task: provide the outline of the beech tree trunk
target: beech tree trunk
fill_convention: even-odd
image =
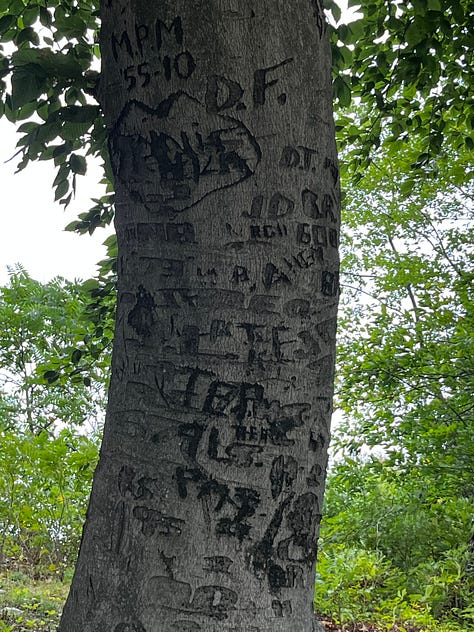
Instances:
[[[77,567],[60,627],[61,632],[310,632],[319,628],[313,613],[314,568],[326,465],[332,394],[338,284],[339,185],[332,110],[331,64],[321,0],[106,0],[102,4],[102,59],[101,100],[108,127],[116,190],[116,227],[118,238],[118,307],[107,420]]]

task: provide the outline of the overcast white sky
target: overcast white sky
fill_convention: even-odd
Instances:
[[[97,184],[101,176],[99,169],[89,165],[90,173],[85,177],[78,177],[78,187],[77,196],[65,213],[60,203],[55,203],[52,185],[55,175],[54,167],[49,161],[31,163],[21,172],[15,174],[18,157],[6,163],[16,151],[17,134],[15,125],[2,118],[0,122],[0,203],[1,222],[0,239],[0,284],[4,284],[8,278],[7,267],[20,262],[36,280],[46,281],[58,275],[71,279],[78,278],[89,278],[95,274],[97,262],[105,256],[105,248],[101,245],[109,233],[100,228],[91,236],[65,232],[64,227],[77,217],[78,212],[89,210],[91,197],[100,197],[101,191]]]

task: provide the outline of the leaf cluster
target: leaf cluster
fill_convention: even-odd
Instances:
[[[0,470],[0,566],[4,568],[24,570],[31,576],[48,575],[62,578],[65,570],[73,564],[76,558],[90,488],[98,454],[97,438],[90,438],[79,435],[70,429],[63,429],[55,438],[45,432],[35,435],[28,432],[0,430],[0,447],[2,454],[2,464]]]
[[[350,174],[358,180],[372,160],[376,148],[382,145],[395,156],[400,146],[415,138],[421,145],[416,168],[422,174],[429,173],[430,160],[438,155],[446,141],[456,150],[474,149],[473,133],[474,117],[471,88],[473,82],[472,69],[473,34],[471,29],[474,12],[473,0],[415,0],[388,2],[381,0],[349,1],[349,7],[356,6],[357,12],[349,25],[340,21],[340,9],[331,1],[328,7],[338,25],[331,27],[335,95],[337,103],[341,109],[338,113],[338,135],[341,148],[350,146],[352,151],[347,157]],[[352,101],[364,107],[365,115],[355,118],[346,109]]]
[[[466,173],[468,154],[452,151],[438,166],[440,180],[411,183],[411,194],[407,196],[400,185],[403,174],[403,152],[397,165],[382,154],[367,172],[366,176],[346,198],[342,280],[343,286],[339,349],[340,365],[337,402],[349,420],[344,430],[353,437],[354,450],[360,450],[362,436],[366,447],[383,449],[384,457],[393,467],[421,467],[429,478],[435,476],[446,486],[452,483],[463,494],[474,488],[473,465],[474,445],[469,438],[474,428],[472,399],[474,375],[474,356],[472,279],[474,274],[474,245],[472,239],[472,186]],[[452,176],[459,170],[465,174],[465,184]]]
[[[95,97],[99,76],[99,50],[96,42],[99,16],[98,2],[88,0],[75,1],[30,0],[0,0],[0,79],[0,114],[19,124],[18,131],[22,136],[18,142],[20,161],[17,169],[23,169],[32,160],[51,160],[57,169],[53,185],[55,189],[55,200],[67,206],[75,193],[77,176],[86,174],[88,157],[98,157],[102,162],[104,170],[104,184],[109,184],[109,177],[106,132],[101,113]],[[97,208],[91,208],[89,228],[110,223],[110,196],[106,196],[96,202],[101,220],[97,220]]]
[[[400,473],[394,480],[386,480],[364,463],[347,461],[332,472],[328,480],[318,559],[315,595],[315,608],[322,616],[335,618],[342,624],[376,622],[379,630],[414,630],[464,632],[474,629],[471,606],[474,579],[470,570],[469,538],[471,534],[471,504],[466,498],[438,497],[436,488],[427,486],[425,481],[414,473],[409,477]]]
[[[109,349],[112,333],[109,323],[104,322],[101,332],[89,316],[92,289],[88,285],[73,283],[57,277],[45,285],[36,281],[18,266],[11,274],[9,285],[0,288],[0,421],[2,428],[28,430],[36,435],[44,430],[54,431],[57,427],[94,423],[97,416],[101,418],[109,367]]]

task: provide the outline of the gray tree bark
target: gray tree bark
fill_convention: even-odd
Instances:
[[[326,465],[332,395],[338,279],[339,185],[332,110],[331,65],[324,16],[319,0],[126,0],[103,0],[101,42],[103,61],[101,97],[109,132],[116,189],[116,227],[119,245],[119,296],[110,393],[103,443],[74,580],[60,626],[60,632],[307,632],[319,629],[313,613],[314,567]]]

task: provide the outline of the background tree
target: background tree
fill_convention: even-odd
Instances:
[[[450,631],[472,629],[472,552],[471,548],[474,477],[473,463],[472,276],[472,176],[470,154],[463,148],[445,150],[431,166],[439,177],[413,183],[411,166],[420,149],[416,139],[401,146],[397,160],[380,151],[362,180],[347,191],[342,285],[337,402],[343,415],[332,442],[336,453],[328,484],[317,592],[322,613],[337,613],[341,621],[376,619],[388,627],[402,620]]]
[[[345,298],[343,302],[341,346],[341,384],[337,400],[354,422],[367,447],[380,447],[385,458],[396,468],[417,467],[421,476],[437,480],[447,490],[460,494],[469,493],[472,487],[472,390],[474,373],[472,359],[472,282],[474,266],[471,231],[472,217],[472,173],[469,153],[452,149],[434,163],[439,177],[412,184],[409,166],[419,147],[410,146],[401,151],[397,164],[382,155],[347,201],[346,218]]]
[[[11,271],[9,285],[0,288],[0,386],[2,394],[0,401],[0,420],[4,428],[38,434],[45,430],[53,432],[64,425],[72,427],[88,423],[96,425],[104,406],[104,384],[107,378],[108,364],[104,337],[97,339],[97,331],[89,317],[87,309],[92,300],[87,286],[67,281],[58,277],[47,283],[43,284],[31,278],[25,270],[18,266]]]
[[[62,579],[75,563],[94,469],[97,461],[99,436],[93,435],[84,436],[68,427],[52,435],[45,432],[38,434],[2,428],[0,430],[0,448],[2,455],[0,475],[0,572],[22,572],[26,578],[57,577]]]
[[[87,309],[90,302],[90,284],[83,285],[56,278],[44,285],[33,279],[18,265],[11,272],[9,284],[0,289],[0,360],[1,380],[0,403],[0,449],[2,456],[0,475],[0,568],[25,569],[33,575],[62,574],[75,561],[93,470],[97,459],[98,435],[102,422],[108,364],[103,337],[97,340],[97,329],[90,320]]]

